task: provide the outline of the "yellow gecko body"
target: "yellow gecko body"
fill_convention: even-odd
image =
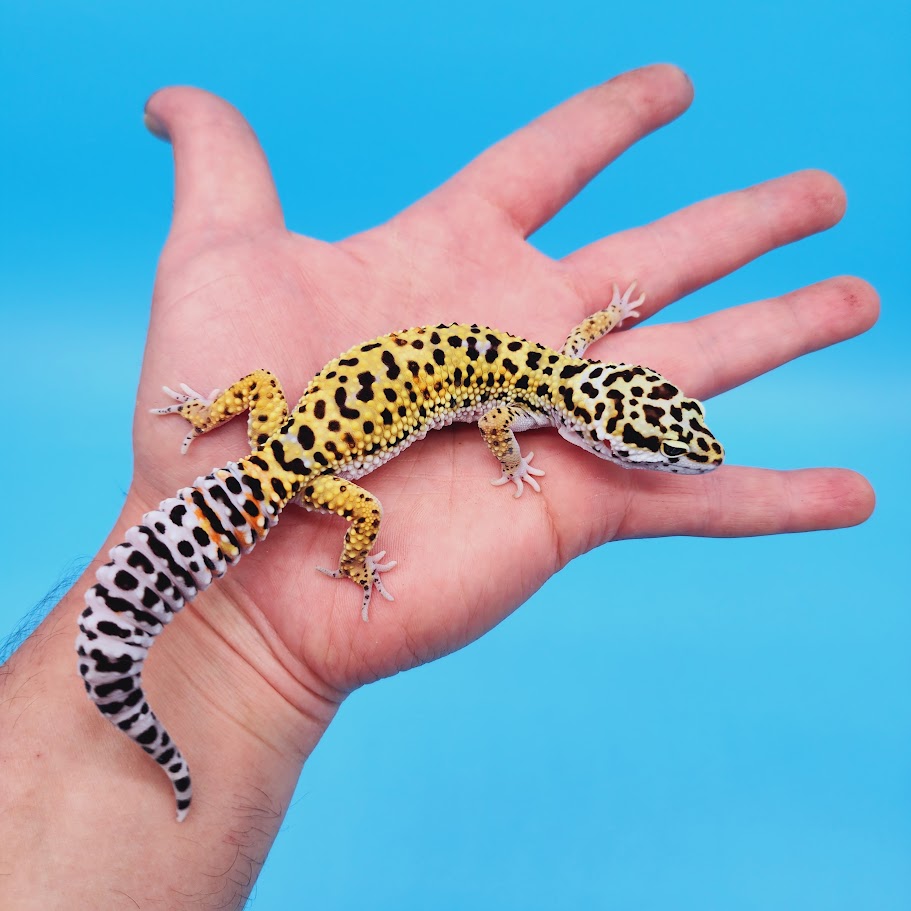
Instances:
[[[265,536],[289,502],[349,520],[338,568],[328,574],[351,579],[362,587],[361,613],[366,621],[373,589],[391,600],[380,575],[396,564],[379,562],[386,552],[372,553],[382,520],[379,500],[355,482],[434,430],[458,421],[477,422],[488,447],[502,465],[494,484],[513,483],[517,498],[527,484],[537,492],[542,471],[530,465],[533,454],[521,455],[515,432],[552,425],[564,438],[603,459],[629,467],[693,474],[711,470],[723,461],[723,448],[705,426],[703,407],[649,368],[585,360],[585,348],[635,312],[630,289],[621,297],[616,288],[611,304],[573,330],[560,352],[492,328],[462,324],[412,328],[359,344],[324,367],[313,379],[292,411],[276,377],[260,369],[205,399],[184,385],[182,393],[165,389],[177,402],[155,412],[181,414],[192,426],[183,444],[248,410],[251,454],[185,487],[127,532],[87,594],[77,642],[80,670],[89,694],[101,712],[156,759],[173,782],[180,821],[190,808],[190,776],[184,759],[148,706],[141,685],[141,670],[150,645],[176,612]]]

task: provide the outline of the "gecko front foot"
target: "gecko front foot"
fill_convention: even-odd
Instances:
[[[517,486],[514,498],[521,497],[526,482],[535,492],[540,492],[540,486],[534,476],[543,476],[545,471],[530,466],[534,453],[530,451],[527,456],[521,457],[519,465],[511,475],[505,469],[500,477],[491,481],[492,486],[501,486],[511,481]]]
[[[641,294],[635,301],[630,300],[638,282],[634,280],[621,296],[617,283],[613,283],[613,296],[608,306],[616,307],[619,311],[620,315],[617,325],[629,318],[639,317],[640,313],[635,308],[644,302],[645,298],[645,293]]]
[[[365,590],[362,602],[362,620],[368,621],[369,608],[373,587],[388,601],[393,601],[394,597],[386,588],[381,578],[381,574],[391,569],[397,565],[397,561],[391,561],[384,563],[377,562],[385,556],[386,550],[367,556],[364,563],[361,567],[353,566],[333,570],[317,567],[318,571],[333,578],[348,578],[360,585]]]
[[[181,448],[181,453],[185,454],[193,440],[208,428],[210,409],[220,390],[214,388],[207,398],[184,383],[180,385],[182,392],[178,392],[167,386],[162,387],[164,392],[175,400],[176,404],[150,409],[150,413],[163,415],[176,413],[180,415],[191,424],[191,430],[184,439]]]

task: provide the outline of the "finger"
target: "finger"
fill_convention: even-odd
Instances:
[[[824,281],[779,297],[728,309],[685,323],[639,328],[632,332],[620,333],[612,340],[608,353],[610,361],[643,363],[665,375],[690,395],[707,398],[744,383],[800,356],[858,335],[871,327],[878,316],[879,302],[875,289],[861,279],[845,276]]]
[[[840,220],[845,210],[845,195],[840,185],[831,175],[810,169],[700,202],[645,226],[626,231],[583,247],[562,261],[573,273],[573,285],[580,291],[587,314],[606,305],[614,282],[627,283],[635,279],[647,296],[641,311],[644,317],[688,293],[738,269],[768,251],[829,228]],[[623,263],[623,275],[617,275],[616,263]]]
[[[153,133],[172,142],[175,167],[175,192],[172,231],[179,232],[198,230],[251,233],[270,227],[281,227],[283,223],[282,211],[266,158],[252,129],[239,111],[223,99],[202,90],[190,87],[172,87],[158,91],[147,102],[145,112],[146,124]]]
[[[724,537],[753,536],[848,527],[865,521],[873,511],[876,497],[868,481],[857,473],[844,469],[823,468],[781,471],[735,466],[725,466],[702,478],[681,478],[658,473],[644,473],[635,479],[637,494],[630,498],[630,506],[616,533],[617,539],[677,535]]]
[[[692,98],[692,86],[683,72],[671,65],[655,65],[629,72],[573,97],[487,150],[436,192],[443,196],[467,197],[502,212],[525,237],[545,223],[609,163],[640,138],[672,120],[687,108]]]

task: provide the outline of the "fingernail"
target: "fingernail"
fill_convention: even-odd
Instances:
[[[164,124],[154,115],[146,109],[143,116],[144,124],[150,133],[160,139],[166,142],[170,142],[170,137]]]

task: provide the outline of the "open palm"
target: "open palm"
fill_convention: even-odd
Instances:
[[[217,97],[187,87],[163,90],[146,109],[150,128],[171,138],[177,167],[173,227],[160,264],[135,426],[136,462],[130,509],[150,508],[195,477],[249,452],[241,421],[196,441],[185,458],[178,452],[185,428],[147,412],[164,401],[160,386],[185,382],[206,393],[262,366],[275,372],[293,402],[322,364],[357,342],[403,327],[458,321],[491,325],[558,348],[572,326],[608,302],[612,283],[638,282],[647,295],[643,317],[773,248],[835,224],[845,206],[840,186],[824,173],[804,172],[704,202],[649,225],[593,242],[560,262],[543,255],[525,240],[625,148],[685,109],[692,95],[688,81],[673,67],[658,66],[632,72],[575,97],[481,155],[447,183],[382,226],[333,245],[287,232],[265,157],[239,112]],[[385,516],[377,546],[400,564],[384,578],[397,602],[374,601],[369,625],[359,619],[360,590],[314,572],[338,561],[345,523],[289,507],[269,540],[217,585],[244,617],[268,626],[300,667],[339,693],[458,648],[495,625],[567,561],[600,543],[623,537],[677,534],[748,535],[849,525],[865,519],[873,505],[869,485],[852,472],[824,469],[786,473],[726,466],[703,478],[623,471],[567,445],[553,432],[534,433],[535,465],[546,470],[541,492],[514,502],[507,489],[489,486],[499,470],[473,426],[436,432],[363,482],[382,501]],[[589,353],[599,359],[648,364],[695,397],[708,398],[799,355],[859,333],[876,319],[876,295],[863,281],[842,278],[686,323],[615,332]],[[192,608],[206,610],[206,593]]]

